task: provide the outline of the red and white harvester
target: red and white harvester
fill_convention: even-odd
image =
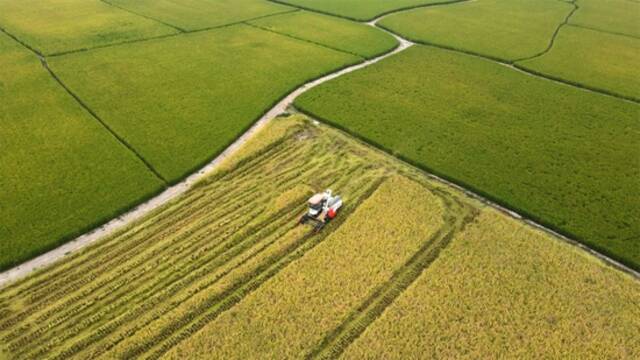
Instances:
[[[300,218],[299,223],[304,224],[310,221],[314,222],[315,231],[319,231],[329,222],[337,216],[338,211],[342,206],[343,203],[341,197],[337,195],[333,197],[331,189],[327,189],[322,193],[314,194],[308,201],[308,211]]]

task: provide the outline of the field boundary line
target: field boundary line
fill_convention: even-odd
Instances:
[[[114,137],[141,161],[148,169],[151,172],[166,185],[167,181],[153,166],[153,165],[148,161],[131,145],[121,136],[116,132],[101,118],[77,95],[61,80],[49,66],[47,62],[44,58],[40,58],[41,64],[55,81],[86,111],[96,120]]]
[[[565,234],[557,230],[538,221],[535,216],[519,209],[512,210],[509,204],[502,205],[499,199],[493,197],[487,193],[467,184],[458,181],[434,170],[426,166],[413,161],[402,155],[395,153],[390,149],[374,141],[368,139],[361,135],[351,131],[347,128],[304,109],[296,108],[294,110],[314,120],[338,130],[361,142],[363,144],[376,149],[386,156],[390,156],[417,170],[429,178],[443,184],[460,191],[469,197],[506,215],[529,225],[555,237],[558,241],[562,241],[578,248],[595,257],[600,260],[605,264],[630,275],[640,281],[640,272],[607,255],[607,254],[589,246],[577,240],[573,239],[573,234]]]
[[[510,61],[513,63],[520,61],[524,61],[531,60],[537,58],[546,54],[551,50],[560,31],[563,26],[567,25],[570,19],[573,15],[580,7],[576,4],[576,0],[572,0],[571,2],[564,2],[573,6],[573,9],[568,13],[563,22],[558,25],[555,30],[546,49],[538,53],[531,56],[517,59]]]
[[[396,9],[392,9],[376,15],[374,17],[366,19],[360,19],[345,15],[340,15],[329,12],[300,5],[288,3],[281,0],[265,0],[267,1],[278,4],[296,8],[307,11],[331,16],[341,18],[355,22],[366,23],[377,21],[377,19],[393,14],[412,10],[425,7],[430,7],[439,6],[472,1],[478,1],[476,0],[442,0],[441,2],[412,5]]]
[[[258,120],[249,125],[240,136],[227,145],[224,150],[205,163],[198,166],[184,179],[166,188],[159,194],[137,205],[128,211],[62,245],[25,262],[0,273],[0,289],[14,282],[63,259],[67,256],[80,250],[108,236],[118,232],[178,197],[215,171],[225,160],[234,154],[250,139],[270,121],[279,115],[284,114],[296,98],[305,92],[325,82],[354,71],[361,69],[377,62],[387,57],[392,56],[410,47],[412,43],[392,34],[400,44],[395,48],[374,58],[350,65],[308,81],[295,88],[279,100],[275,101],[271,107],[262,114]],[[46,62],[43,57],[38,57],[42,60]]]
[[[153,21],[165,26],[169,27],[182,33],[187,31],[180,27],[163,21],[150,16],[145,15],[113,3],[109,1],[105,0],[98,0],[101,2],[109,6],[131,14]]]
[[[57,57],[71,54],[120,46],[156,40],[160,40],[168,38],[178,37],[191,34],[210,31],[243,24],[246,22],[258,20],[265,18],[274,17],[300,11],[300,9],[293,8],[293,9],[276,13],[258,16],[258,17],[248,19],[214,26],[201,28],[193,30],[186,30],[168,34],[149,37],[146,38],[134,39],[118,42],[101,45],[90,47],[67,50],[45,55],[47,58],[52,57]]]
[[[568,26],[589,30],[606,34],[620,36],[627,37],[633,39],[640,40],[640,37],[628,34],[600,29],[593,27],[579,24],[571,23],[569,23],[565,24]]]
[[[4,28],[0,26],[0,32],[4,33],[6,35],[33,53],[38,57],[43,57],[44,55],[37,49],[21,39]]]
[[[345,50],[340,49],[311,40],[302,38],[274,30],[270,29],[254,24],[250,22],[245,22],[246,25],[259,30],[290,38],[295,40],[304,42],[309,43],[313,45],[322,47],[330,50],[339,52],[350,55],[355,56],[362,59],[367,59],[365,56]]]

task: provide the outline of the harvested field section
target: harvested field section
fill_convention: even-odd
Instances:
[[[348,18],[362,21],[369,20],[386,13],[396,10],[409,8],[423,5],[432,4],[446,3],[452,0],[396,0],[392,1],[350,0],[275,0],[275,2],[291,5]]]
[[[154,18],[186,30],[195,30],[225,25],[264,16],[272,15],[294,10],[293,8],[263,0],[183,0],[179,1],[169,0],[108,0],[109,2],[142,15]]]
[[[175,29],[110,6],[99,0],[21,0],[19,1],[0,1],[0,28],[4,28],[44,54],[49,54],[99,46],[176,33]]]
[[[131,357],[156,358],[213,321],[221,314],[319,244],[346,220],[362,201],[375,191],[383,178],[396,171],[385,157],[347,140],[344,135],[315,127],[299,120],[290,120],[284,129],[277,120],[260,139],[245,148],[244,156],[193,189],[182,197],[129,228],[44,271],[2,290],[0,301],[3,316],[0,322],[0,351],[14,359],[46,357],[56,359],[110,357]],[[346,200],[340,217],[316,235],[309,226],[297,226],[297,219],[304,212],[306,200],[313,192],[326,187],[335,187]],[[426,192],[419,198],[432,203],[411,205],[425,207],[409,228],[427,237],[414,240],[422,242],[441,225],[443,209],[437,197]],[[405,256],[391,250],[384,256]],[[418,243],[408,242],[405,246],[415,248]],[[272,129],[279,136],[269,137]]]
[[[458,235],[422,275],[345,352],[343,358],[360,359],[461,358],[600,358],[637,359],[640,355],[640,345],[637,340],[640,323],[640,284],[628,275],[617,272],[573,247],[489,209],[485,209],[477,219]]]
[[[146,166],[75,102],[50,76],[33,54],[4,34],[0,33],[0,153],[0,255],[0,270],[6,269],[59,245],[66,240],[106,221],[161,189],[163,184]]]
[[[560,31],[550,51],[542,56],[526,61],[516,63],[522,67],[552,77],[594,88],[640,101],[640,46],[640,39],[612,34],[571,26],[565,26]]]
[[[299,11],[293,13],[251,21],[250,24],[269,30],[307,40],[367,58],[371,58],[391,50],[399,44],[390,34],[370,26],[330,16],[316,14],[304,11]]]
[[[577,239],[635,268],[640,267],[640,243],[635,239],[640,233],[640,222],[630,220],[640,218],[640,203],[637,190],[640,184],[640,140],[639,106],[635,104],[539,79],[482,59],[432,47],[416,46],[367,68],[319,86],[302,95],[295,103],[298,108],[339,126],[413,163],[446,177]]]
[[[169,354],[169,358],[207,357],[231,359],[243,359],[257,353],[266,358],[302,358],[331,330],[339,325],[366,297],[387,280],[426,242],[444,227],[450,225],[443,222],[445,212],[449,211],[438,197],[421,185],[401,177],[392,177],[381,185],[349,218],[345,223],[299,262],[292,265],[248,297],[240,304],[221,316],[188,341],[177,347]]]
[[[537,1],[521,0],[481,0],[483,1],[464,2],[443,6],[429,7],[391,15],[380,21],[380,25],[413,41],[447,47],[507,61],[533,56],[545,50],[557,28],[574,8],[572,4],[556,0],[541,0]]]
[[[235,25],[216,30],[74,54],[52,58],[50,65],[69,87],[76,93],[119,134],[137,150],[170,182],[175,182],[219,153],[284,95],[302,83],[339,68],[362,61],[358,57],[325,48],[306,42],[243,25]]]
[[[570,20],[568,23],[608,32],[636,37],[640,39],[640,26],[639,22],[640,10],[640,2],[633,0],[576,0],[580,8]]]

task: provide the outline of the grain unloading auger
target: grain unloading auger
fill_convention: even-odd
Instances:
[[[331,190],[328,189],[324,192],[313,195],[308,201],[308,211],[300,218],[299,223],[304,224],[310,221],[314,222],[314,227],[315,231],[319,231],[329,222],[337,216],[338,211],[342,206],[343,202],[340,196],[333,196]]]

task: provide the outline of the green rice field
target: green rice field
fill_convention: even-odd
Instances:
[[[211,32],[200,32],[176,38],[165,39],[55,57],[51,61],[51,67],[67,85],[82,97],[91,109],[100,115],[133,146],[170,182],[175,182],[202,165],[226,147],[284,94],[307,81],[331,71],[361,61],[358,57],[245,25],[238,25]],[[271,77],[272,73],[283,73],[278,78]]]
[[[640,218],[640,203],[637,190],[640,186],[640,158],[638,105],[573,88],[524,74],[484,59],[429,47],[415,47],[364,70],[343,77],[314,89],[300,97],[295,103],[301,110],[345,129],[419,166],[451,179],[590,245],[637,268],[640,257],[640,243],[635,238],[640,232],[640,223],[631,219]]]
[[[504,61],[511,61],[533,56],[545,50],[549,44],[549,40],[558,26],[573,9],[573,5],[566,2],[555,0],[530,1],[526,0],[481,0],[462,2],[446,6],[427,7],[391,15],[383,19],[380,25],[416,42],[438,45],[494,58]]]
[[[356,20],[365,21],[395,11],[428,5],[443,4],[456,1],[446,0],[396,0],[392,1],[378,0],[277,0],[276,2],[311,10]]]
[[[6,269],[61,244],[71,236],[77,235],[115,216],[134,203],[139,202],[161,189],[164,184],[145,165],[64,92],[41,65],[38,59],[6,35],[0,33],[0,91],[2,95],[0,117],[0,189],[0,269]]]
[[[109,5],[99,0],[67,0],[63,1],[47,0],[34,0],[12,1],[2,0],[0,4],[0,27],[10,32],[40,52],[47,55],[63,52],[106,45],[152,37],[164,36],[176,33],[175,29],[152,20],[140,17]]]
[[[183,30],[198,30],[238,23],[252,19],[285,13],[296,9],[263,0],[182,0],[178,1],[166,0],[107,0],[112,4],[143,16],[152,18]]]
[[[560,31],[553,47],[549,52],[537,58],[528,61],[518,62],[517,65],[529,70],[576,83],[588,87],[600,89],[606,92],[640,101],[640,67],[634,65],[640,63],[640,39],[622,36],[571,26],[566,26]],[[576,58],[582,61],[576,62]]]

